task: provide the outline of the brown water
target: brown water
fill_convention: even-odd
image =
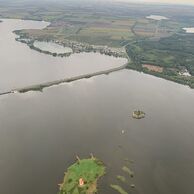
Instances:
[[[194,98],[194,91],[185,86],[181,85],[148,75],[128,70],[112,73],[113,74],[99,76],[45,89],[43,93],[37,92],[31,92],[24,94],[14,94],[0,97],[0,194],[56,194],[58,189],[57,184],[61,182],[65,170],[75,159],[76,153],[81,157],[87,157],[91,152],[96,156],[104,161],[107,167],[107,174],[100,182],[100,194],[117,194],[109,186],[112,182],[117,184],[116,175],[123,174],[121,168],[125,164],[124,159],[135,160],[131,167],[135,173],[135,178],[129,182],[136,184],[136,190],[131,190],[129,186],[123,185],[130,193],[147,194],[192,194],[194,189]],[[135,120],[131,118],[131,113],[138,108],[146,112],[146,118],[141,120]],[[24,46],[26,52],[33,52]],[[123,129],[125,133],[121,134]]]

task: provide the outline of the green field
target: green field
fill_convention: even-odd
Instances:
[[[106,45],[112,47],[121,47],[134,40],[142,38],[149,38],[153,37],[157,38],[170,36],[192,22],[192,16],[188,15],[183,22],[178,17],[182,11],[179,7],[174,10],[176,11],[169,16],[171,7],[166,7],[166,10],[160,8],[160,6],[143,6],[135,4],[106,4],[98,5],[87,2],[89,6],[82,6],[78,3],[72,2],[65,3],[61,2],[56,4],[48,1],[47,3],[38,3],[35,5],[30,4],[14,3],[10,4],[8,3],[0,4],[0,17],[11,18],[31,19],[36,20],[43,20],[51,22],[50,26],[43,30],[24,30],[28,35],[35,38],[45,38],[53,40],[58,40],[62,41],[66,39],[86,43],[97,45]],[[146,16],[150,15],[151,12],[155,12],[157,10],[162,15],[164,14],[171,19],[159,22],[154,20],[146,19]],[[189,14],[191,8],[187,8]]]
[[[148,40],[137,41],[131,44],[126,47],[127,52],[132,61],[128,66],[128,68],[132,68],[141,71],[161,77],[183,84],[189,85],[190,87],[194,88],[194,35],[190,34],[190,35],[183,33],[185,32],[180,32],[169,37],[163,38],[159,40],[154,40],[146,39]],[[163,72],[157,72],[151,71],[143,67],[144,64],[147,64],[163,68]],[[185,75],[180,73],[185,71],[191,75],[189,76],[183,76]]]

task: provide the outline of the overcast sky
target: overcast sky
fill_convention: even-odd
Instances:
[[[148,3],[164,3],[179,4],[185,4],[194,5],[194,0],[93,0],[95,1],[99,2],[112,1],[130,2],[141,3],[143,2]],[[17,1],[21,2],[25,1],[23,2],[28,1],[41,1],[39,2],[44,1],[42,2],[47,1],[64,1],[64,2],[68,0],[0,0],[0,2],[3,1],[9,1],[7,2]],[[80,1],[80,2],[84,0],[73,0],[76,1]],[[91,1],[93,1],[91,0],[89,0]]]
[[[150,3],[148,2],[157,3],[166,3],[181,4],[190,4],[194,5],[194,0],[115,0],[113,1],[118,1],[133,2],[131,1],[136,2],[147,2]]]

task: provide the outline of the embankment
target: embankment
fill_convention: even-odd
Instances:
[[[82,79],[85,79],[100,75],[107,74],[121,70],[126,68],[127,64],[127,63],[123,65],[118,67],[93,73],[86,74],[62,79],[49,82],[47,82],[39,84],[29,86],[21,88],[14,89],[9,91],[0,93],[0,95],[5,95],[13,93],[23,93],[31,91],[41,91],[45,88],[51,87],[52,86],[75,81]]]

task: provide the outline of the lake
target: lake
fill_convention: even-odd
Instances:
[[[190,27],[192,28],[183,28],[184,31],[185,29],[186,33],[194,33],[194,27]]]
[[[156,15],[151,15],[146,17],[147,19],[151,19],[160,21],[161,20],[168,20],[168,18],[164,16]]]
[[[35,45],[33,46],[43,51],[47,51],[51,53],[62,54],[68,53],[72,53],[73,52],[71,48],[67,47],[63,47],[62,45],[57,44],[53,42],[37,41],[35,41],[33,45]]]
[[[126,160],[134,160],[130,167],[135,173],[134,179],[129,179],[130,183],[134,183],[137,187],[132,191],[129,185],[122,185],[129,193],[142,194],[191,194],[194,189],[194,156],[193,152],[194,142],[194,100],[194,91],[188,87],[149,75],[129,70],[124,70],[107,75],[103,75],[77,81],[45,89],[44,92],[30,92],[23,94],[15,94],[0,96],[0,194],[56,194],[58,190],[57,184],[62,182],[64,173],[68,166],[75,161],[75,156],[88,157],[90,153],[103,160],[107,168],[107,175],[100,180],[99,194],[117,194],[108,185],[113,184],[120,184],[116,177],[118,175],[125,175],[121,169],[126,164]],[[1,88],[6,89],[14,87],[57,78],[61,76],[89,72],[111,67],[124,63],[123,59],[117,59],[93,53],[89,54],[84,53],[73,55],[68,58],[57,58],[31,50],[25,45],[14,40],[15,35],[10,32],[18,27],[25,28],[42,28],[46,24],[38,22],[11,20],[4,20],[0,25],[0,49],[0,74]],[[142,109],[146,114],[145,119],[136,120],[131,117],[132,113],[136,109]]]

